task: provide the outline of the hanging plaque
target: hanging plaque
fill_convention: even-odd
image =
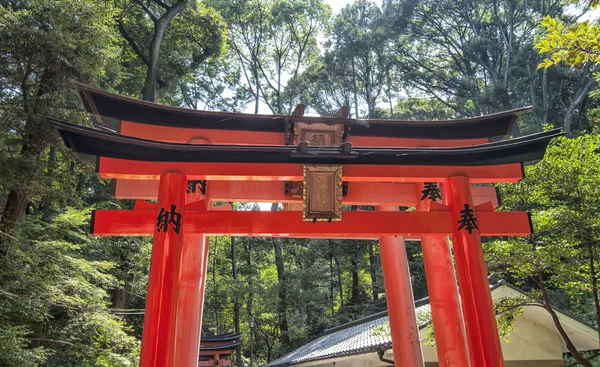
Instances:
[[[296,145],[303,141],[307,141],[310,146],[340,146],[343,142],[344,124],[307,123],[303,122],[295,122],[294,127],[294,144]]]
[[[309,146],[339,146],[344,142],[343,138],[345,126],[344,124],[307,123],[299,121],[294,123],[293,134],[293,144],[296,145],[304,141],[308,142]],[[291,182],[289,188],[289,195],[293,198],[302,198],[303,194],[303,182]]]
[[[303,198],[303,219],[306,221],[340,221],[342,218],[342,165],[304,165]]]

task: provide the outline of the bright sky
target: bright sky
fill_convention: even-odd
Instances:
[[[333,13],[336,14],[344,7],[348,4],[352,3],[355,0],[324,0],[324,2],[328,4],[332,9]]]

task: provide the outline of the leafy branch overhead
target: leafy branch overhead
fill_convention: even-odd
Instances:
[[[596,64],[600,64],[600,25],[587,21],[571,25],[565,26],[563,21],[547,16],[541,21],[541,25],[546,28],[544,36],[538,42],[534,47],[542,54],[550,54],[540,63],[539,68],[546,68],[563,63],[576,67],[580,67],[589,62]]]

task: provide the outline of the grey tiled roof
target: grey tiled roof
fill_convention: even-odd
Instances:
[[[266,365],[265,367],[284,366],[305,362],[343,356],[373,352],[379,349],[387,349],[391,348],[391,339],[389,325],[389,320],[386,312],[379,313],[377,318],[369,317],[357,320],[333,329],[327,334]],[[415,302],[417,318],[420,327],[425,326],[428,322],[430,311],[430,307],[428,301],[428,297]]]

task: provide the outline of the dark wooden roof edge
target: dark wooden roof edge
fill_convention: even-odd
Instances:
[[[199,145],[163,142],[130,137],[88,128],[51,119],[50,125],[59,130],[67,146],[75,152],[81,154],[142,161],[167,162],[211,162],[234,163],[294,163],[317,164],[372,164],[395,165],[435,165],[458,166],[490,165],[534,161],[543,158],[547,144],[554,137],[562,135],[561,129],[557,129],[508,140],[469,146],[445,148],[387,148],[357,147],[346,151],[340,147],[310,147],[301,151],[294,146],[251,146],[229,145]]]
[[[77,92],[87,111],[93,114],[98,125],[104,128],[109,125],[116,125],[122,120],[153,125],[176,127],[283,132],[285,122],[296,120],[307,122],[317,122],[329,124],[343,123],[352,127],[351,135],[403,137],[410,138],[455,139],[465,138],[504,137],[510,134],[514,120],[519,116],[531,110],[531,106],[475,117],[460,119],[432,121],[406,120],[354,119],[346,118],[347,109],[343,107],[332,117],[298,116],[304,105],[297,105],[296,116],[253,114],[193,110],[157,104],[115,94],[84,84],[72,81],[68,85]],[[435,127],[443,131],[436,132],[429,130]],[[119,126],[114,126],[110,128],[119,132]],[[98,102],[106,104],[98,106]]]
[[[239,341],[237,342],[231,343],[223,345],[215,346],[200,346],[200,350],[203,351],[210,351],[214,350],[216,351],[233,349],[242,344]],[[202,342],[202,337],[201,339],[201,344]]]
[[[201,341],[204,342],[210,342],[225,341],[229,341],[237,339],[241,336],[241,333],[230,333],[226,334],[217,335],[209,336],[201,336]]]

